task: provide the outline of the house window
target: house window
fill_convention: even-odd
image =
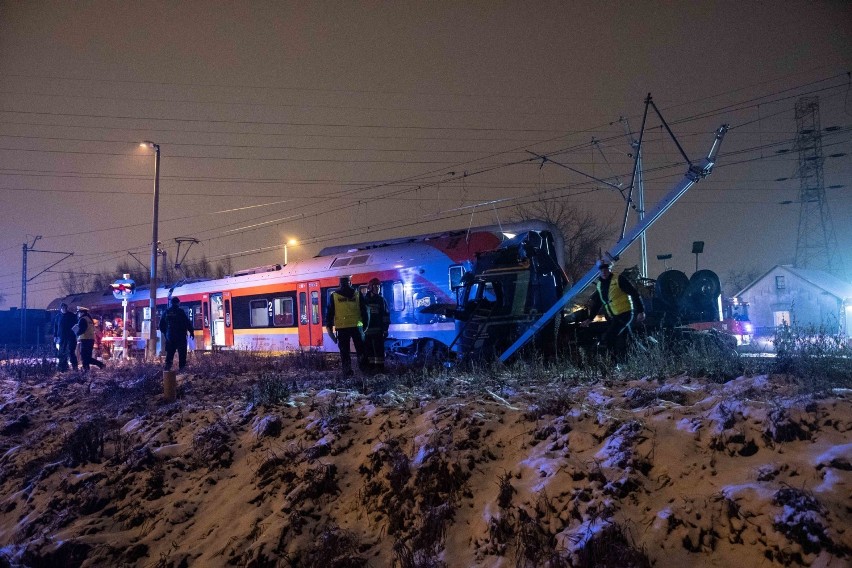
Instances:
[[[786,285],[785,276],[776,276],[775,279],[776,289],[781,290],[786,288]]]
[[[791,320],[790,313],[789,311],[773,311],[774,325],[777,327],[789,325]]]
[[[268,318],[268,304],[267,300],[252,300],[250,303],[250,327],[267,327],[269,323]]]

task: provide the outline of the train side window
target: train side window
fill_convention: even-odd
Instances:
[[[250,301],[250,327],[268,327],[269,321],[267,309],[269,301],[262,299]]]
[[[306,298],[307,296],[305,292],[299,292],[300,325],[307,325],[308,323],[307,301]]]
[[[231,327],[231,306],[230,299],[226,299],[224,302],[224,311],[225,323],[226,327]]]
[[[320,324],[319,299],[319,292],[315,290],[310,291],[311,303],[311,324]]]
[[[292,298],[275,298],[273,301],[273,326],[290,326],[294,325],[294,303]]]
[[[405,310],[404,286],[402,282],[394,282],[392,288],[392,301],[390,302],[392,311],[401,312]]]
[[[451,290],[455,290],[463,286],[462,280],[465,273],[465,269],[463,265],[454,265],[449,267],[449,284]]]

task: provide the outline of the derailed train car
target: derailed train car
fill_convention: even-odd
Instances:
[[[170,297],[177,296],[194,325],[198,350],[237,349],[267,351],[319,350],[336,351],[337,347],[324,333],[326,305],[341,276],[351,276],[353,285],[365,288],[370,278],[381,280],[381,292],[391,308],[390,344],[397,352],[415,354],[421,350],[453,345],[458,335],[454,318],[430,310],[435,305],[458,304],[457,292],[462,288],[465,274],[471,270],[477,253],[494,249],[515,234],[536,230],[554,230],[548,223],[534,220],[324,248],[315,258],[240,271],[226,278],[184,282],[157,290],[157,312],[164,312]],[[109,291],[69,296],[54,300],[48,308],[57,309],[60,302],[88,307],[101,324],[107,342],[121,338],[121,326],[127,326],[131,348],[142,346],[150,328],[149,287],[139,286],[129,299],[127,322],[122,321],[122,305]]]

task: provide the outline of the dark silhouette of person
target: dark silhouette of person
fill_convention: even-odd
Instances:
[[[178,353],[179,369],[181,370],[186,366],[188,337],[194,337],[194,330],[192,322],[180,306],[180,300],[177,296],[170,299],[170,306],[164,313],[159,324],[159,329],[162,335],[166,351],[165,370],[171,370],[175,353]]]
[[[59,311],[54,319],[54,342],[58,347],[58,371],[63,372],[69,370],[69,360],[74,371],[78,371],[78,360],[76,356],[76,350],[77,338],[73,329],[77,322],[77,317],[69,311],[67,303],[60,303]]]
[[[378,278],[374,278],[369,281],[368,290],[364,297],[368,317],[364,331],[365,335],[366,369],[373,373],[382,373],[385,369],[385,340],[388,336],[390,321],[390,311],[387,301],[380,294],[380,287],[381,283]]]

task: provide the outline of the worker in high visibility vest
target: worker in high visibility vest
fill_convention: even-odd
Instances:
[[[632,283],[622,274],[612,273],[610,261],[601,259],[598,263],[599,277],[596,283],[596,290],[590,299],[588,307],[589,313],[589,318],[582,322],[580,326],[587,327],[595,316],[603,309],[608,325],[599,340],[599,345],[605,347],[613,358],[617,360],[623,357],[627,350],[627,339],[631,334],[631,325],[634,321],[640,323],[644,321],[645,316],[643,303],[638,291]]]
[[[363,323],[368,320],[365,303],[359,290],[352,287],[350,277],[344,276],[339,278],[340,287],[332,293],[327,308],[325,321],[328,335],[339,347],[342,371],[345,376],[351,376],[353,372],[351,363],[350,340],[354,345],[359,368],[364,369],[364,352]]]
[[[93,352],[95,341],[96,333],[94,321],[89,312],[88,308],[78,305],[76,313],[78,319],[77,323],[72,329],[77,336],[80,347],[83,371],[88,373],[90,365],[94,365],[102,369],[106,365],[93,357]]]

